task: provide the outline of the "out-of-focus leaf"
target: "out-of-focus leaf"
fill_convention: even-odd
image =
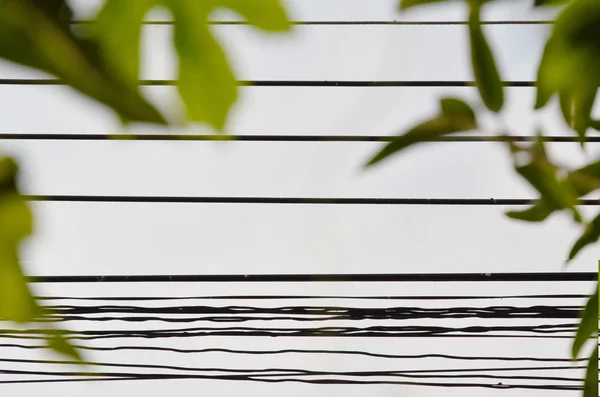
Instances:
[[[426,121],[414,127],[406,133],[398,137],[388,144],[368,162],[367,167],[378,163],[389,156],[417,143],[426,142],[441,136],[459,132],[469,131],[477,128],[477,124],[475,114],[469,105],[459,99],[453,98],[443,98],[440,104],[440,115],[432,119]]]
[[[198,21],[206,21],[206,17],[200,13],[207,13],[204,2],[186,2],[174,1],[172,5],[172,11],[176,20],[174,39],[175,46],[179,55],[179,67],[178,88],[187,110],[187,115],[190,120],[207,123],[219,130],[224,128],[228,112],[237,98],[237,88],[235,78],[223,51],[211,33],[206,23],[198,23]]]
[[[86,27],[98,41],[103,54],[109,55],[106,60],[111,63],[112,68],[126,84],[135,88],[138,84],[140,65],[140,48],[141,26],[145,16],[158,2],[158,0],[138,0],[130,2],[119,0],[107,0],[96,18],[95,23]]]
[[[31,321],[41,316],[41,310],[35,301],[27,285],[26,280],[19,263],[18,254],[19,246],[22,240],[30,235],[32,231],[32,216],[27,204],[20,196],[17,190],[16,181],[18,169],[16,164],[11,158],[0,158],[0,319],[22,323]]]
[[[21,323],[33,322],[42,318],[45,313],[35,300],[30,290],[19,262],[19,250],[21,242],[31,234],[33,230],[32,214],[27,204],[18,191],[17,186],[18,167],[12,158],[2,157],[0,161],[0,320]],[[53,349],[73,357],[80,357],[66,341],[59,339],[51,339],[50,345]]]
[[[550,207],[560,209],[569,209],[573,214],[575,220],[581,222],[581,217],[575,205],[577,197],[575,190],[570,184],[559,181],[556,168],[548,159],[545,150],[543,141],[539,140],[529,149],[530,158],[530,162],[524,165],[515,167],[516,171],[540,192],[542,198],[547,201]],[[515,218],[517,214],[508,212],[508,216]]]
[[[587,165],[579,169],[568,172],[566,179],[560,182],[565,190],[570,190],[574,191],[577,197],[582,197],[596,190],[600,189],[600,161],[598,161]],[[508,216],[514,219],[533,222],[539,222],[543,221],[554,212],[561,209],[556,206],[546,198],[542,197],[533,206],[523,211],[512,211],[507,213]]]
[[[561,6],[572,0],[534,0],[534,5],[535,7],[546,6]]]
[[[557,208],[552,206],[547,200],[541,199],[532,206],[525,210],[521,211],[510,211],[506,212],[507,216],[513,219],[531,222],[541,222],[548,218],[551,214],[557,210]]]
[[[289,29],[290,24],[279,0],[263,0],[250,2],[243,0],[215,0],[197,1],[163,0],[164,4],[169,7],[175,18],[175,26],[174,43],[179,56],[179,81],[178,89],[186,107],[188,118],[193,121],[206,122],[220,131],[224,128],[227,114],[237,97],[237,88],[235,78],[222,49],[211,33],[207,24],[208,17],[216,8],[227,8],[240,14],[252,25],[271,31],[283,31]]]
[[[503,84],[499,74],[493,54],[483,32],[480,21],[480,11],[481,5],[479,1],[470,1],[469,30],[472,65],[477,86],[482,100],[488,109],[494,112],[498,112],[502,109],[504,102]]]
[[[584,388],[583,397],[598,397],[598,370],[598,347],[597,345],[589,360],[584,383]]]
[[[0,57],[19,64],[41,70],[56,76],[75,89],[113,108],[124,120],[159,123],[165,122],[159,112],[142,97],[137,88],[126,85],[111,66],[107,62],[107,54],[103,54],[95,43],[72,32],[69,20],[72,13],[64,0],[3,0],[0,4]]]
[[[570,251],[568,261],[571,261],[582,249],[588,245],[596,243],[600,238],[600,214],[590,222],[586,227],[583,233],[580,237],[575,243]]]
[[[79,352],[72,346],[64,336],[62,331],[57,330],[51,330],[50,334],[47,338],[47,343],[48,347],[58,353],[74,359],[79,362],[83,364],[83,359]]]
[[[570,127],[583,139],[591,122],[591,112],[600,81],[600,2],[587,0],[573,0],[566,6],[557,19],[551,36],[546,45],[538,71],[537,94],[535,108],[540,108],[546,105],[553,95],[558,93],[563,117]]]
[[[575,337],[572,346],[572,358],[576,359],[581,349],[584,345],[593,335],[598,333],[598,287],[596,287],[596,291],[589,299],[581,315],[581,320]]]
[[[400,0],[399,2],[399,6],[401,10],[405,10],[413,7],[418,6],[435,3],[438,3],[444,1],[449,1],[447,0]]]
[[[290,23],[288,19],[287,14],[283,6],[281,5],[280,0],[256,0],[252,1],[242,0],[210,0],[214,2],[214,8],[222,7],[230,9],[238,13],[254,26],[267,31],[276,32],[286,31],[290,29]]]
[[[590,127],[598,131],[600,131],[600,120],[596,120],[592,119],[590,121]]]

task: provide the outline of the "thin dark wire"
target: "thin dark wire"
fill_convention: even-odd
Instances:
[[[240,135],[206,134],[36,134],[0,133],[0,140],[38,140],[61,141],[153,141],[211,141],[224,142],[231,141],[254,142],[390,142],[396,139],[396,136],[369,135]],[[539,138],[532,136],[490,136],[473,135],[469,136],[444,136],[431,138],[427,142],[466,142],[505,142],[509,141],[522,142],[532,142]],[[578,143],[582,141],[579,137],[565,136],[545,136],[540,138],[545,142],[568,143]],[[600,136],[589,136],[584,138],[585,142],[595,143],[600,142]]]
[[[269,374],[273,372],[288,373],[298,375],[330,375],[353,376],[394,376],[406,374],[428,374],[482,372],[531,371],[565,370],[580,369],[587,368],[584,366],[562,366],[522,367],[456,368],[433,369],[368,371],[317,371],[293,368],[270,368],[250,369],[212,368],[190,367],[166,365],[152,364],[135,364],[100,362],[89,362],[87,361],[82,364],[98,366],[144,369],[166,369],[180,371],[207,372],[249,373],[265,375],[252,375],[255,376],[285,376],[285,374]],[[80,362],[71,360],[54,360],[22,359],[0,358],[0,362],[19,363],[73,365],[80,364]],[[559,379],[562,380],[579,381],[582,379],[569,378]],[[0,368],[0,372],[7,371]],[[104,376],[101,372],[97,376]],[[90,375],[84,373],[81,375]],[[429,376],[434,377],[439,375]]]
[[[485,300],[502,299],[576,299],[589,298],[589,295],[581,294],[560,294],[554,295],[546,294],[540,295],[532,294],[530,295],[519,295],[467,296],[463,295],[457,296],[444,296],[440,295],[430,296],[327,296],[293,295],[231,295],[209,296],[185,297],[115,297],[70,297],[48,296],[39,296],[35,298],[38,300],[70,300],[93,301],[166,301],[175,300],[179,301],[204,300],[292,300],[315,299],[332,299],[355,300],[477,300],[481,299]]]
[[[521,272],[517,273],[411,273],[351,274],[237,274],[221,275],[217,274],[209,275],[94,275],[37,276],[28,278],[28,282],[49,283],[79,283],[102,282],[107,283],[126,282],[482,282],[486,281],[493,282],[528,282],[579,281],[597,281],[598,274],[593,272],[542,272],[534,273]]]
[[[45,307],[52,313],[45,321],[114,321],[137,322],[157,321],[170,322],[191,322],[206,321],[221,322],[270,321],[279,320],[302,321],[350,320],[359,321],[367,319],[376,320],[467,318],[491,318],[500,319],[517,318],[521,319],[532,318],[554,319],[563,318],[576,319],[583,308],[579,306],[540,306],[522,307],[506,306],[433,308],[411,307],[391,307],[373,308],[306,306],[271,307],[231,306],[220,307],[206,306],[170,306],[164,307],[126,306],[103,305],[99,306],[80,306],[62,305]],[[89,316],[97,314],[158,314],[162,316],[141,316],[131,317],[113,316],[103,317]],[[195,317],[180,317],[199,314],[213,316]],[[178,318],[164,317],[165,314],[178,315]]]
[[[508,337],[517,338],[528,337],[561,338],[571,338],[571,334],[577,329],[577,324],[543,324],[545,325],[507,326],[476,326],[458,327],[424,326],[385,326],[349,327],[288,328],[232,327],[197,327],[176,329],[148,330],[98,330],[64,331],[65,338],[69,340],[89,340],[123,338],[181,338],[215,336],[257,336],[280,337],[442,337]],[[27,339],[35,339],[49,331],[42,330],[13,330],[5,329],[0,331],[0,338]],[[496,331],[501,332],[521,332],[522,334],[485,334]],[[568,332],[569,336],[554,335]]]
[[[257,378],[265,378],[299,376],[339,376],[372,377],[424,378],[449,378],[453,379],[462,378],[472,378],[516,380],[553,381],[579,382],[583,380],[578,378],[547,376],[512,376],[479,374],[475,372],[494,371],[514,371],[568,369],[578,369],[585,368],[584,366],[562,367],[537,367],[493,368],[426,370],[369,371],[346,371],[342,372],[279,368],[253,369],[204,368],[158,365],[130,364],[95,362],[85,362],[90,365],[110,367],[144,369],[165,369],[179,371],[208,372],[216,372],[240,374]],[[69,372],[9,370],[0,369],[0,373],[13,374],[68,376],[73,376],[77,373]],[[77,361],[6,359],[0,359],[1,362],[45,364],[77,364]],[[115,376],[119,377],[139,374],[105,373],[82,373],[76,375],[87,376]],[[476,374],[462,374],[440,375],[440,373],[448,373],[451,372],[472,372]]]
[[[218,348],[196,349],[187,349],[153,346],[125,346],[103,347],[95,346],[73,345],[76,349],[96,351],[156,351],[186,354],[223,353],[228,354],[259,355],[302,354],[354,355],[377,358],[392,359],[418,359],[437,358],[455,360],[474,361],[522,361],[567,363],[578,362],[587,362],[586,358],[568,359],[515,356],[504,357],[494,356],[466,356],[439,354],[427,354],[405,355],[375,353],[362,351],[344,350],[300,349],[290,349],[259,351],[253,350],[245,350]],[[49,349],[48,345],[0,344],[0,348],[17,348],[33,350],[40,349]]]
[[[335,81],[313,80],[240,80],[236,82],[239,86],[260,87],[365,87],[476,87],[475,81],[453,81],[443,80],[435,81],[431,80],[411,81],[363,81],[355,80]],[[0,85],[65,85],[65,83],[59,79],[31,79],[9,78],[1,78]],[[155,79],[150,80],[140,80],[139,84],[143,86],[177,86],[178,80]],[[504,81],[503,85],[507,87],[536,87],[536,81]]]
[[[397,381],[357,381],[345,380],[323,379],[310,380],[306,379],[270,379],[233,375],[225,376],[177,375],[145,375],[134,374],[127,376],[108,378],[42,379],[0,381],[1,384],[42,383],[69,382],[119,381],[132,380],[156,380],[179,379],[196,379],[219,380],[238,380],[271,383],[289,383],[287,382],[310,384],[332,384],[355,385],[361,384],[378,385],[401,385],[422,386],[445,387],[451,387],[492,388],[521,389],[554,390],[564,390],[577,391],[582,390],[582,386],[564,385],[492,385],[488,383],[455,383],[427,382]]]
[[[106,195],[22,195],[23,199],[34,202],[58,202],[117,203],[154,203],[205,204],[261,204],[326,205],[446,205],[469,206],[518,206],[534,204],[537,200],[533,199],[460,199],[438,198],[352,198],[332,197],[229,197],[185,196],[128,196]],[[600,206],[600,199],[579,199],[576,204],[586,206]]]
[[[423,25],[428,26],[468,25],[468,21],[407,21],[385,20],[372,21],[364,20],[344,21],[324,20],[322,21],[290,21],[290,25],[311,26],[354,26],[359,25],[374,26],[392,26],[396,25],[415,26]],[[491,20],[479,22],[484,25],[545,25],[552,24],[556,21],[550,20]],[[250,25],[245,21],[208,21],[208,25]],[[174,24],[175,21],[159,20],[142,21],[142,25],[165,25],[169,26]],[[94,20],[74,20],[71,24],[93,24]]]

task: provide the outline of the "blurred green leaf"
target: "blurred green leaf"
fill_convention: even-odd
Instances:
[[[477,125],[475,114],[469,105],[459,99],[453,98],[443,98],[440,102],[440,115],[416,126],[403,135],[398,137],[388,144],[368,162],[367,167],[378,163],[389,156],[415,144],[429,141],[436,138],[444,135],[476,129]]]
[[[600,160],[583,167],[569,172],[565,180],[559,181],[565,191],[574,191],[577,198],[582,197],[596,190],[600,189]],[[514,219],[533,222],[539,222],[543,221],[554,212],[563,209],[558,207],[553,202],[542,196],[533,206],[523,211],[516,211],[507,212],[508,216]]]
[[[472,65],[477,86],[482,100],[488,109],[494,112],[498,112],[502,109],[504,102],[503,84],[499,74],[493,54],[483,32],[480,21],[480,17],[481,1],[470,1],[469,24],[469,32],[470,40]]]
[[[588,0],[572,0],[564,9],[557,18],[552,34],[545,47],[538,71],[537,94],[535,108],[539,109],[546,105],[553,95],[558,94],[564,119],[571,128],[583,139],[592,122],[591,113],[600,81],[600,2]]]
[[[581,315],[581,319],[572,347],[572,358],[576,359],[581,349],[584,345],[593,335],[598,333],[598,285],[594,294],[589,299]]]
[[[32,233],[32,215],[26,203],[20,196],[17,189],[16,182],[18,169],[16,164],[11,158],[0,158],[0,319],[22,323],[37,319],[42,313],[27,285],[26,280],[19,263],[18,252],[21,241]]]
[[[21,242],[31,234],[33,230],[32,214],[27,204],[18,191],[17,184],[18,168],[13,159],[3,156],[0,160],[0,320],[21,323],[33,322],[42,318],[45,312],[37,303],[28,286],[27,281],[19,262],[19,250]],[[61,331],[55,331],[56,338],[49,340],[49,346],[55,350],[73,357],[79,357],[78,353],[64,340],[59,338]]]
[[[47,338],[47,346],[56,352],[64,355],[68,357],[72,358],[81,363],[84,361],[82,357],[78,351],[72,346],[64,336],[64,332],[57,330],[51,330],[50,334]]]
[[[290,30],[290,23],[285,10],[279,0],[256,0],[252,1],[244,0],[211,0],[214,4],[213,8],[221,7],[230,9],[236,12],[242,16],[255,27],[268,31],[275,32],[280,32]]]
[[[175,47],[179,55],[179,65],[178,88],[187,110],[187,115],[190,120],[207,123],[220,131],[224,128],[227,114],[237,97],[237,88],[235,78],[222,49],[211,33],[205,22],[209,11],[205,9],[206,5],[202,2],[186,2],[174,1],[171,8],[176,20],[176,26],[174,36]]]
[[[600,214],[585,226],[586,227],[583,233],[580,237],[575,243],[570,251],[568,261],[571,261],[582,249],[588,245],[596,243],[600,238]]]
[[[590,128],[592,128],[598,131],[600,131],[600,120],[596,120],[592,119],[590,121]]]
[[[535,7],[544,6],[558,6],[563,5],[572,0],[534,0],[534,5]]]
[[[529,148],[530,162],[524,165],[515,167],[516,171],[532,185],[540,193],[542,198],[547,201],[549,207],[559,209],[569,209],[573,214],[575,220],[581,222],[581,217],[575,205],[577,197],[576,192],[570,183],[565,183],[558,180],[556,167],[549,161],[545,151],[543,140],[538,139],[536,143]],[[513,218],[519,219],[519,213],[510,212],[506,214]]]
[[[589,360],[584,383],[584,390],[583,397],[596,397],[599,395],[598,392],[598,347],[597,344]]]
[[[159,123],[165,122],[159,112],[143,98],[136,87],[125,84],[112,67],[108,64],[107,59],[95,43],[76,34],[71,29],[70,20],[72,12],[65,0],[2,0],[0,4],[0,57],[22,65],[38,69],[56,76],[77,90],[113,108],[124,120]]]
[[[418,6],[434,3],[438,3],[444,1],[448,1],[446,0],[400,0],[399,5],[399,6],[401,10],[405,10],[413,7]]]
[[[130,75],[140,61],[125,53],[127,47],[139,41],[139,21],[152,5],[159,3],[167,7],[173,14],[175,22],[174,44],[179,56],[179,67],[178,86],[179,92],[186,108],[187,116],[190,121],[205,122],[219,130],[223,130],[227,115],[237,97],[237,88],[235,78],[223,50],[212,34],[207,23],[211,13],[219,8],[226,8],[236,12],[245,18],[251,24],[267,31],[284,31],[289,29],[290,24],[283,8],[278,0],[260,0],[256,1],[236,0],[209,0],[184,2],[179,0],[145,0],[137,9],[128,11],[133,13],[137,23],[135,31],[127,26],[127,43],[112,43],[111,48],[117,48],[117,52],[130,66]],[[118,5],[106,4],[113,6],[104,14],[107,28],[104,36],[112,35],[109,26],[128,18],[119,13],[120,8],[127,8],[122,1],[114,0]]]
[[[188,117],[194,121],[205,121],[220,131],[224,128],[227,114],[237,97],[237,88],[234,75],[229,66],[225,54],[211,33],[206,23],[210,14],[217,8],[222,7],[228,8],[239,13],[251,24],[272,31],[281,31],[289,29],[289,22],[278,0],[266,0],[250,2],[239,0],[219,0],[188,2],[182,2],[178,0],[167,1],[176,19],[175,36],[175,46],[179,55],[179,91],[186,105]]]
[[[138,85],[140,66],[140,42],[142,23],[147,13],[157,4],[159,0],[138,0],[130,2],[119,0],[106,0],[103,7],[95,19],[95,23],[86,26],[90,34],[97,39],[103,54],[111,54],[107,59],[113,69],[126,84],[133,88]]]

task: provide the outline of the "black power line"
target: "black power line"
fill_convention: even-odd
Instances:
[[[407,21],[385,20],[346,20],[342,21],[332,20],[325,20],[319,21],[314,20],[310,21],[290,21],[290,25],[311,26],[358,26],[362,25],[371,26],[417,26],[421,25],[430,26],[445,26],[468,25],[468,21]],[[545,25],[552,24],[556,21],[550,20],[489,20],[479,22],[484,25]],[[208,21],[207,24],[212,25],[250,25],[245,21]],[[162,20],[149,20],[141,22],[144,25],[165,25],[167,26],[174,25],[174,21]],[[94,20],[73,20],[71,24],[93,24]]]
[[[70,202],[123,203],[174,203],[189,204],[193,203],[232,204],[294,204],[317,205],[444,205],[467,206],[517,206],[534,204],[538,200],[532,199],[459,199],[437,198],[352,198],[330,197],[219,197],[197,196],[128,196],[106,195],[22,195],[25,200],[35,202]],[[600,206],[600,199],[583,199],[577,201],[577,205],[590,206]]]
[[[0,133],[0,140],[37,140],[60,141],[118,141],[122,140],[157,141],[211,141],[274,142],[390,142],[396,139],[396,136],[368,135],[235,135],[213,134],[126,134],[122,133],[108,134],[42,134]],[[538,137],[521,135],[508,137],[500,136],[470,135],[472,136],[442,136],[429,139],[428,142],[505,142],[509,141],[524,142],[534,142]],[[540,139],[546,142],[569,143],[580,143],[582,138],[571,136],[545,136]],[[589,136],[584,138],[584,142],[600,142],[600,136]]]
[[[51,300],[62,301],[66,300],[93,301],[170,301],[215,300],[297,300],[316,299],[320,300],[327,299],[350,300],[469,300],[524,299],[578,299],[589,298],[589,295],[581,294],[532,294],[528,295],[493,295],[489,296],[481,295],[438,295],[374,296],[345,296],[339,295],[335,296],[329,295],[325,296],[303,295],[229,295],[207,296],[129,296],[125,297],[111,296],[102,297],[96,296],[92,297],[88,296],[37,296],[36,300]]]
[[[566,281],[596,281],[599,273],[589,272],[553,272],[551,273],[437,273],[421,274],[417,273],[371,274],[249,274],[209,275],[88,275],[43,276],[30,277],[28,282],[47,283],[92,283],[96,282],[111,283],[146,282],[486,282],[543,282]]]
[[[139,346],[135,345],[107,346],[96,346],[74,345],[72,346],[77,349],[95,351],[142,351],[165,352],[184,354],[195,354],[218,353],[240,355],[258,355],[262,356],[275,355],[297,354],[338,355],[353,355],[385,359],[427,359],[432,358],[452,360],[479,361],[521,361],[565,363],[586,362],[586,358],[571,359],[567,358],[538,357],[518,356],[464,356],[433,353],[415,354],[389,354],[355,350],[302,349],[260,350],[247,350],[220,348],[212,348],[198,349],[180,348],[157,346]],[[16,348],[30,350],[50,349],[47,345],[35,345],[10,343],[12,344],[0,344],[0,348]]]
[[[236,83],[241,86],[260,87],[476,87],[475,81],[454,81],[442,80],[436,81],[432,80],[410,81],[364,81],[354,80],[336,81],[314,80],[240,80]],[[59,79],[31,79],[9,78],[1,78],[0,85],[65,85],[65,83]],[[174,86],[178,84],[177,80],[153,79],[151,80],[140,80],[140,85],[147,86]],[[536,81],[504,81],[503,84],[508,87],[536,87]]]

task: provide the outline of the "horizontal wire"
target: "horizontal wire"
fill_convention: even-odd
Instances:
[[[40,134],[0,133],[0,140],[38,140],[61,141],[111,141],[116,140],[137,141],[211,141],[273,142],[390,142],[396,140],[397,136],[367,135],[235,135],[213,134]],[[470,136],[444,136],[436,137],[426,140],[430,142],[506,142],[510,141],[517,142],[535,142],[539,137],[531,136],[494,136],[472,135]],[[580,143],[582,139],[574,136],[544,136],[540,139],[545,142],[568,143]],[[589,136],[584,138],[584,142],[596,143],[600,142],[600,136]]]
[[[74,348],[82,350],[99,351],[155,351],[188,354],[222,353],[229,354],[252,355],[318,354],[337,355],[353,355],[376,358],[393,359],[423,359],[434,358],[469,361],[473,360],[478,361],[521,361],[544,362],[568,363],[579,362],[587,362],[586,358],[569,359],[561,358],[514,356],[505,357],[495,356],[467,356],[440,354],[417,354],[409,355],[376,353],[363,351],[345,350],[301,349],[289,349],[258,351],[220,348],[190,349],[155,346],[95,346],[73,345]],[[47,345],[1,344],[0,348],[16,348],[33,350],[42,349],[50,349]]]
[[[87,340],[137,338],[181,338],[215,336],[243,336],[247,337],[256,336],[281,337],[433,337],[499,337],[520,338],[524,337],[563,338],[572,338],[571,333],[577,330],[577,323],[570,324],[553,324],[514,326],[476,326],[458,327],[424,326],[384,326],[350,327],[284,328],[272,327],[268,328],[252,327],[198,327],[174,329],[142,330],[100,330],[64,331],[64,337],[69,340]],[[0,338],[25,339],[38,339],[50,331],[36,329],[20,330],[2,329],[0,333]],[[520,332],[524,334],[507,334],[503,333],[487,335],[484,334],[495,331],[502,332]],[[554,335],[568,332],[569,336]]]
[[[53,315],[47,317],[47,321],[111,321],[115,320],[137,322],[154,321],[177,322],[212,321],[220,322],[229,321],[276,320],[309,321],[342,320],[359,320],[370,319],[374,320],[401,319],[415,319],[470,318],[494,318],[498,319],[517,318],[521,319],[530,318],[556,319],[561,318],[578,318],[580,313],[583,308],[579,306],[542,306],[520,307],[509,306],[473,307],[432,308],[412,307],[387,307],[375,308],[304,306],[270,307],[230,306],[223,307],[201,306],[181,306],[159,307],[127,306],[61,306],[45,306]],[[141,317],[98,317],[88,316],[97,314],[175,314],[179,316],[200,314],[205,315],[210,314],[214,316],[174,318],[139,316]],[[254,315],[288,315],[281,317],[260,317]],[[297,316],[317,316],[318,320]]]
[[[463,295],[445,296],[440,295],[430,296],[344,296],[322,296],[300,295],[231,295],[209,296],[183,297],[159,297],[155,296],[151,297],[94,297],[36,296],[36,300],[70,300],[93,301],[159,301],[163,300],[167,301],[174,300],[180,301],[201,300],[291,300],[314,299],[366,300],[476,300],[481,299],[485,300],[500,299],[576,299],[589,298],[589,295],[581,294],[558,294],[554,295],[548,294],[532,294],[528,295],[517,295],[467,296]]]
[[[259,87],[476,87],[476,81],[423,80],[419,81],[415,80],[401,81],[370,81],[348,80],[341,81],[319,80],[239,80],[236,84],[240,86]],[[11,78],[0,78],[0,85],[66,85],[65,82],[59,79],[33,79]],[[177,86],[178,80],[158,79],[147,79],[145,80],[140,80],[139,84],[143,86]],[[536,87],[536,81],[504,81],[503,85],[509,87]]]
[[[444,198],[405,198],[357,197],[241,197],[223,196],[219,197],[213,196],[178,196],[94,195],[22,195],[24,200],[35,202],[76,202],[99,203],[168,203],[191,204],[270,204],[317,205],[445,205],[468,206],[518,206],[535,204],[538,199],[480,199],[462,198],[458,199]],[[581,199],[576,201],[576,205],[591,206],[600,206],[600,199]]]
[[[480,282],[484,281],[501,282],[539,282],[562,281],[598,281],[598,272],[539,272],[533,273],[519,272],[517,273],[414,273],[346,274],[217,274],[195,275],[74,275],[52,276],[36,276],[27,278],[29,282],[40,283],[55,283],[128,282]]]
[[[373,371],[317,371],[304,369],[290,368],[271,368],[249,369],[237,368],[233,369],[229,368],[212,368],[190,367],[166,365],[154,364],[134,364],[103,362],[84,361],[83,365],[145,369],[166,369],[180,371],[207,372],[243,373],[264,374],[254,376],[286,376],[281,374],[269,374],[273,372],[290,373],[296,375],[320,375],[363,376],[394,376],[406,374],[430,374],[451,373],[486,372],[535,371],[564,370],[582,369],[586,367],[581,365],[573,366],[558,366],[524,367],[453,368],[433,369],[421,369]],[[19,363],[46,364],[70,365],[83,364],[77,361],[69,360],[12,359],[13,358],[0,358],[0,362]],[[579,381],[582,379],[568,378],[568,380],[575,381]],[[82,373],[83,377],[92,373]],[[7,370],[0,369],[0,373]],[[102,372],[97,375],[103,376]],[[434,374],[432,377],[439,376]]]
[[[364,381],[325,379],[273,379],[252,377],[236,375],[205,376],[203,375],[173,375],[169,374],[153,375],[130,374],[129,376],[124,376],[105,378],[37,379],[0,381],[0,384],[44,383],[67,382],[119,381],[140,380],[193,379],[218,380],[233,380],[250,381],[270,383],[289,383],[287,382],[310,384],[330,384],[353,385],[363,384],[376,385],[399,385],[420,386],[443,387],[453,387],[492,388],[553,390],[565,390],[577,391],[582,390],[582,386],[566,385],[553,385],[549,384],[543,385],[491,385],[488,383],[454,383],[432,382],[396,381],[374,381],[368,380]]]
[[[377,20],[323,20],[319,21],[290,21],[290,25],[311,26],[354,26],[359,25],[374,26],[395,26],[393,25],[417,26],[421,25],[428,26],[468,25],[468,21],[417,21]],[[550,20],[489,20],[479,22],[484,25],[545,25],[552,24],[556,21]],[[248,21],[208,21],[207,24],[212,25],[249,25]],[[142,22],[143,25],[174,25],[174,21],[164,20],[147,20]],[[93,24],[94,20],[73,20],[72,24],[78,25],[87,24]]]
[[[478,372],[543,370],[570,369],[581,369],[585,366],[559,367],[533,367],[471,368],[432,370],[399,370],[377,371],[318,371],[299,369],[276,368],[252,369],[206,368],[188,367],[165,365],[108,363],[104,362],[85,362],[85,364],[97,366],[142,369],[165,369],[178,371],[205,372],[217,372],[239,374],[260,378],[299,376],[334,376],[357,377],[388,377],[411,378],[474,378],[514,380],[557,381],[580,382],[584,379],[567,377],[545,376],[515,376],[480,374]],[[11,374],[74,376],[74,375],[87,376],[115,376],[142,375],[136,374],[107,373],[97,372],[91,373],[82,372],[78,374],[71,372],[41,371],[9,370],[0,369],[0,373]],[[44,364],[78,364],[78,361],[7,359],[0,359],[0,362]],[[457,372],[472,372],[475,374],[445,374]],[[145,373],[143,375],[154,375]]]

